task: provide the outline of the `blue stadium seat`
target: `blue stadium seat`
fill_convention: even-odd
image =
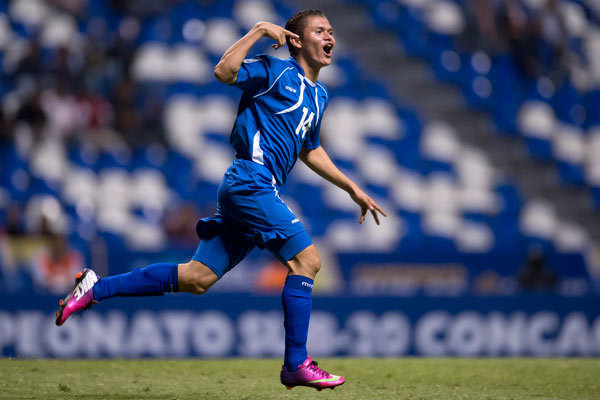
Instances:
[[[558,170],[560,176],[563,181],[569,184],[580,186],[585,184],[584,171],[580,165],[570,163],[563,161],[558,160],[556,163]]]
[[[591,189],[592,191],[593,199],[596,205],[600,208],[600,187],[592,187]]]
[[[94,167],[97,172],[100,171],[113,168],[121,169],[125,170],[129,163],[130,157],[128,153],[120,152],[101,152],[98,157],[98,159]]]
[[[575,107],[580,104],[580,96],[577,90],[572,85],[569,81],[565,81],[561,87],[556,91],[550,101],[551,104],[555,111],[557,118],[567,123],[574,124],[579,124],[583,122],[583,120],[579,120]]]
[[[196,179],[192,161],[183,155],[174,151],[169,150],[166,163],[162,170],[165,175],[167,181],[172,188],[184,199],[188,200],[196,198]]]
[[[592,127],[600,124],[600,90],[592,90],[582,95],[581,102],[586,112],[586,118],[584,128],[588,129]]]
[[[525,142],[529,151],[529,153],[532,157],[543,160],[553,160],[552,144],[548,141],[544,139],[532,137],[526,137]]]

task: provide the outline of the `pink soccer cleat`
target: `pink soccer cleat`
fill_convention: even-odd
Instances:
[[[345,379],[340,376],[332,375],[318,367],[318,363],[311,360],[310,355],[298,368],[298,370],[293,372],[288,371],[283,365],[280,377],[281,383],[287,387],[287,389],[291,389],[296,386],[303,386],[312,387],[320,391],[325,388],[333,389],[337,386],[341,385],[345,383]]]
[[[65,298],[60,300],[59,303],[60,308],[56,313],[56,325],[60,326],[71,316],[79,312],[90,308],[93,304],[98,303],[93,300],[93,286],[98,280],[97,275],[90,269],[85,268],[82,272],[76,272],[75,277],[76,282],[70,293]]]

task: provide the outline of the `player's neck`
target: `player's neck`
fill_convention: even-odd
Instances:
[[[317,83],[318,77],[321,67],[313,67],[308,64],[305,59],[300,56],[296,57],[294,57],[294,58],[302,68],[304,70],[305,76],[305,77],[313,83]]]

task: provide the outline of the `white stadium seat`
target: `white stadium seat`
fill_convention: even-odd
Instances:
[[[351,213],[357,213],[358,215],[359,210],[358,206],[354,202],[348,194],[348,193],[337,187],[332,185],[328,185],[323,187],[323,199],[325,204],[330,208],[335,210],[339,210]]]
[[[454,167],[457,175],[462,186],[469,187],[473,187],[487,189],[491,189],[496,182],[496,171],[490,164],[485,154],[478,150],[471,147],[465,147],[463,146],[455,160]]]
[[[58,199],[51,195],[33,195],[27,202],[25,206],[25,223],[29,232],[40,232],[42,219],[46,222],[51,230],[55,233],[63,233],[67,231],[68,227],[68,223],[61,204]]]
[[[524,135],[548,140],[552,137],[556,123],[554,111],[549,104],[538,101],[528,101],[520,107],[517,119],[519,129]]]
[[[206,49],[212,54],[220,56],[234,43],[239,39],[240,33],[238,25],[232,19],[218,18],[207,20],[206,25],[206,32],[204,42]]]
[[[444,173],[434,173],[427,182],[425,187],[426,193],[424,197],[424,208],[426,213],[432,213],[436,212],[445,213],[456,213],[460,208],[456,182],[451,175]]]
[[[333,99],[327,108],[327,118],[323,119],[322,128],[324,137],[331,137],[336,139],[327,142],[328,146],[328,150],[333,156],[345,159],[355,159],[359,158],[364,144],[364,133],[358,110],[359,106],[356,101],[348,98]]]
[[[141,46],[137,51],[135,55],[132,67],[133,76],[139,81],[150,80],[166,81],[171,78],[170,59],[170,49],[164,44],[154,42],[150,42]]]
[[[98,210],[96,220],[99,230],[112,233],[123,234],[130,228],[133,217],[129,210],[121,208],[102,208]]]
[[[262,0],[237,0],[233,8],[233,16],[244,29],[248,30],[254,26],[257,21],[267,21],[284,25],[285,21],[278,15],[270,1]]]
[[[367,182],[373,183],[377,185],[386,187],[394,180],[396,173],[396,160],[394,155],[387,147],[370,145],[365,148],[364,149],[361,156],[357,161],[358,168]]]
[[[575,37],[580,37],[584,35],[588,28],[588,24],[584,9],[579,5],[574,2],[568,1],[559,2],[559,7],[568,35]]]
[[[170,61],[170,81],[181,81],[199,83],[203,83],[208,82],[212,74],[212,69],[210,63],[202,53],[195,46],[179,45],[172,49],[169,57]]]
[[[166,130],[167,137],[171,146],[175,149],[183,154],[190,156],[194,156],[198,151],[202,149],[203,143],[201,125],[202,121],[199,117],[196,97],[179,95],[169,99],[166,104],[163,118]]]
[[[46,2],[39,0],[15,0],[10,3],[9,11],[11,19],[27,25],[37,26],[44,22],[46,18],[51,11]]]
[[[61,182],[64,178],[67,167],[67,162],[65,149],[59,141],[50,139],[49,140],[45,140],[34,147],[31,157],[31,172],[36,176],[54,182]]]
[[[574,252],[584,252],[590,247],[590,241],[589,237],[585,231],[581,226],[571,223],[560,221],[557,225],[554,236],[553,242],[558,251],[567,253]]]
[[[131,202],[132,198],[130,188],[132,183],[129,175],[126,170],[118,168],[109,168],[100,172],[99,177],[99,184],[97,202],[98,200],[98,208],[102,210],[109,209],[129,210],[131,206]]]
[[[225,172],[233,160],[233,153],[230,147],[225,145],[213,143],[206,141],[202,152],[196,152],[195,157],[195,168],[198,175],[208,181],[219,184]]]
[[[228,137],[231,131],[232,123],[235,119],[237,108],[237,106],[230,97],[218,95],[209,95],[203,97],[197,104],[196,108],[197,122],[202,125],[204,132],[219,133]]]
[[[423,214],[423,218],[422,223],[424,232],[429,235],[444,237],[450,239],[456,235],[462,224],[460,216],[456,213],[434,210],[429,210]]]
[[[75,19],[71,16],[67,14],[63,14],[55,13],[45,18],[43,24],[40,36],[42,44],[47,47],[65,47],[70,48],[74,46],[81,46],[79,33],[77,29],[77,25]]]
[[[149,222],[141,218],[131,218],[124,232],[128,244],[130,248],[136,251],[157,252],[162,250],[166,243],[166,237],[163,229],[161,225]]]
[[[427,124],[421,136],[421,150],[424,156],[429,159],[452,163],[459,153],[460,145],[453,130],[449,125],[442,122],[433,121]]]
[[[12,39],[13,34],[10,26],[10,22],[7,15],[3,13],[0,13],[0,51],[4,50],[9,43]]]
[[[449,1],[436,1],[434,6],[426,8],[426,20],[429,28],[434,32],[449,35],[457,35],[463,31],[465,23],[463,15],[459,5]]]
[[[531,200],[526,203],[521,212],[519,224],[522,232],[530,236],[551,240],[557,228],[558,220],[552,207],[547,201],[541,200]]]
[[[469,212],[482,213],[490,215],[493,215],[499,212],[503,207],[501,200],[493,191],[487,189],[474,187],[473,185],[459,188],[458,194],[461,210]]]
[[[572,164],[581,164],[584,162],[586,154],[586,140],[581,129],[571,125],[559,124],[553,138],[553,151],[556,159]]]
[[[402,169],[397,173],[397,177],[391,182],[391,194],[399,208],[413,212],[417,212],[422,211],[427,194],[427,187],[426,182],[418,173]]]
[[[131,176],[132,187],[131,188],[131,197],[133,205],[138,205],[144,208],[150,208],[162,212],[166,207],[169,201],[170,195],[170,190],[163,174],[158,169],[150,168],[142,168],[133,172]]]
[[[68,168],[67,172],[62,190],[62,197],[68,204],[75,205],[81,202],[91,202],[95,203],[96,196],[98,189],[98,179],[96,174],[90,169],[72,165]]]
[[[485,253],[491,250],[495,243],[494,233],[493,232],[488,225],[471,221],[463,221],[458,230],[456,231],[454,239],[459,250],[466,253]]]
[[[356,111],[360,116],[360,121],[362,124],[362,130],[367,133],[374,134],[379,137],[392,140],[402,138],[402,121],[398,118],[396,109],[392,103],[386,100],[378,98],[367,98],[360,102]]]

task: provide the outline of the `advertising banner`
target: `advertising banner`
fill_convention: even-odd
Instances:
[[[309,337],[309,352],[314,356],[380,356],[384,357],[429,356],[485,357],[490,356],[600,356],[600,311],[597,297],[568,298],[549,295],[511,297],[411,298],[385,297],[314,297]],[[279,297],[216,293],[199,296],[180,294],[151,298],[116,298],[103,302],[81,316],[70,318],[62,328],[54,325],[54,309],[58,298],[47,296],[0,296],[0,347],[3,356],[22,357],[193,357],[216,358],[235,356],[252,357],[280,357],[283,353],[283,319]]]

